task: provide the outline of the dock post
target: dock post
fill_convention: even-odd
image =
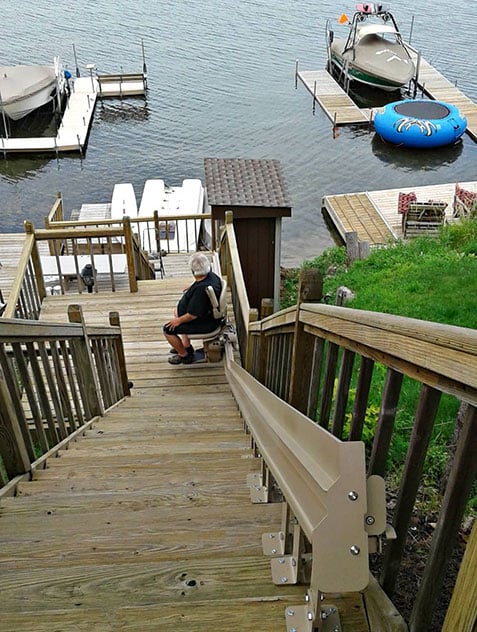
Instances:
[[[78,147],[80,154],[81,159],[83,159],[82,144],[81,146],[80,136],[81,135],[77,134]]]
[[[76,77],[79,78],[80,78],[80,72],[79,70],[77,58],[75,44],[73,44],[73,50],[75,62],[76,70]]]
[[[147,88],[147,68],[146,64],[145,55],[144,40],[141,40],[142,55],[143,61],[143,66],[144,84],[146,90]]]

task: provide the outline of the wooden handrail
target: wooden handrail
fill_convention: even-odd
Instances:
[[[322,304],[302,303],[298,311],[296,307],[281,311],[249,326],[253,347],[255,376],[278,396],[296,406],[324,428],[331,427],[332,434],[341,439],[346,418],[350,422],[349,436],[356,440],[362,438],[371,392],[381,397],[381,408],[377,417],[375,434],[368,458],[368,475],[385,474],[404,376],[409,383],[415,382],[421,391],[415,397],[414,421],[393,519],[398,537],[386,545],[381,582],[388,594],[392,595],[403,555],[405,542],[442,396],[455,398],[455,410],[463,411],[462,431],[457,440],[457,447],[449,465],[449,476],[432,544],[419,589],[416,593],[411,620],[412,630],[420,630],[429,622],[477,470],[475,447],[477,440],[477,331],[387,314],[381,314]],[[300,362],[300,390],[294,393],[283,378],[296,370],[295,357],[307,360]],[[385,368],[385,380],[371,386],[374,369],[379,365]],[[296,336],[295,319],[304,335]],[[284,353],[290,340],[294,351]],[[412,416],[412,408],[406,414]]]

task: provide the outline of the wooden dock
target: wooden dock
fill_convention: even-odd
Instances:
[[[305,86],[330,120],[334,125],[339,126],[353,124],[369,124],[372,112],[370,109],[360,109],[327,70],[317,70],[315,71],[297,71],[297,77]]]
[[[398,200],[399,192],[408,193],[414,190],[418,201],[437,200],[447,202],[446,221],[452,222],[455,183],[432,185],[417,187],[404,187],[397,189],[392,189],[324,196],[322,200],[322,207],[328,215],[342,241],[345,242],[345,236],[347,232],[357,232],[359,241],[368,241],[372,247],[384,244],[394,239],[402,238],[402,217],[398,212]],[[477,191],[477,181],[460,183],[463,188],[473,191]]]
[[[107,75],[96,77],[77,78],[72,85],[71,92],[68,97],[60,125],[56,137],[8,138],[0,138],[0,151],[4,156],[10,153],[32,153],[36,152],[57,154],[69,152],[83,152],[86,146],[96,104],[98,98],[135,96],[145,94],[147,87],[146,76],[139,74],[125,75]]]
[[[18,496],[1,500],[0,561],[1,629],[14,632],[49,632],[53,630],[122,630],[130,632],[203,632],[210,629],[271,632],[286,631],[285,606],[304,603],[305,586],[273,585],[269,559],[262,554],[261,535],[280,528],[281,504],[251,504],[246,474],[259,469],[221,363],[174,367],[167,363],[168,346],[162,335],[161,324],[167,320],[189,277],[139,282],[139,292],[124,299],[124,294],[76,295],[73,301],[82,304],[87,324],[105,324],[109,310],[119,311],[129,377],[134,383],[131,397],[120,403],[58,457],[50,459],[45,470],[36,472],[33,481],[21,483]],[[340,608],[342,630],[369,632],[363,594],[355,593],[346,596],[332,595],[332,602]],[[69,296],[48,296],[42,310],[42,319],[52,322],[65,322]]]
[[[373,117],[373,109],[367,108],[359,108],[327,70],[299,71],[297,63],[296,72],[296,79],[300,80],[313,97],[313,106],[317,103],[335,126],[369,124]],[[467,134],[477,143],[477,105],[422,57],[421,56],[419,68],[418,85],[422,92],[434,100],[441,100],[456,106],[467,117]],[[417,62],[417,52],[412,52],[413,61]]]

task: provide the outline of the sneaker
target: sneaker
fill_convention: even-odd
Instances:
[[[194,349],[192,345],[190,345],[190,346],[186,348],[187,353],[191,355],[194,354]],[[173,348],[171,347],[169,351],[170,355],[171,354],[177,355],[177,351]]]
[[[189,364],[193,363],[193,354],[188,353],[187,356],[183,357],[177,354],[170,357],[168,360],[169,363],[174,365],[185,364]]]

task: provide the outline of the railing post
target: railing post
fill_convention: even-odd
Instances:
[[[33,223],[30,221],[25,221],[25,230],[27,234],[32,234],[34,237],[32,248],[31,255],[32,262],[35,274],[35,279],[38,290],[38,293],[40,301],[40,305],[46,295],[46,291],[38,248],[37,242],[35,236],[35,231]]]
[[[300,320],[300,305],[304,302],[314,303],[321,301],[323,289],[323,279],[321,273],[314,269],[305,269],[300,272],[298,302],[296,310],[295,326],[290,385],[288,397],[288,402],[299,411],[307,415],[309,394],[309,387],[312,373],[314,349],[314,337],[304,331],[304,327]]]
[[[119,365],[122,390],[125,395],[130,395],[125,357],[122,336],[120,328],[120,321],[119,312],[115,311],[109,313],[109,321],[110,325],[119,328],[119,337],[115,339],[114,346]]]
[[[136,279],[135,259],[133,249],[133,238],[130,217],[125,217],[123,221],[124,234],[126,254],[127,261],[128,273],[130,292],[133,293],[138,291],[137,278]]]
[[[258,320],[258,310],[255,308],[251,308],[249,311],[249,320],[246,324],[247,328],[247,339],[246,360],[245,364],[247,372],[251,373],[253,362],[253,352],[252,337],[248,329],[248,323],[255,322]]]
[[[90,418],[95,416],[104,414],[104,410],[100,395],[101,392],[96,372],[94,368],[93,358],[89,339],[81,307],[78,305],[70,305],[68,308],[68,315],[70,323],[76,323],[81,324],[83,331],[83,338],[80,340],[71,340],[71,346],[73,359],[75,366],[78,383],[86,411]]]
[[[22,434],[21,429],[16,416],[14,407],[4,379],[2,370],[0,368],[0,434],[1,438],[0,445],[0,455],[8,477],[11,479],[18,475],[26,473],[30,470],[30,462],[27,450]]]

